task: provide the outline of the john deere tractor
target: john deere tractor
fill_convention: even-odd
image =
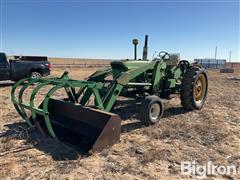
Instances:
[[[198,110],[202,108],[206,99],[208,88],[208,77],[205,69],[198,65],[194,65],[185,60],[180,60],[174,55],[161,51],[158,56],[151,60],[147,60],[148,46],[148,37],[146,34],[142,60],[137,58],[137,49],[138,39],[133,39],[134,49],[134,59],[129,59],[118,61],[112,61],[109,68],[95,72],[86,80],[74,80],[69,78],[68,72],[64,72],[62,76],[58,78],[24,79],[20,80],[13,86],[11,94],[13,103],[16,109],[23,119],[32,127],[37,128],[41,131],[61,141],[77,148],[84,152],[93,151],[99,151],[114,144],[119,141],[120,135],[121,120],[118,115],[111,112],[119,96],[135,98],[141,99],[142,104],[139,110],[140,121],[147,126],[154,124],[159,122],[164,112],[164,104],[162,99],[169,99],[171,94],[179,94],[183,108],[187,110]],[[35,98],[41,89],[46,86],[53,86],[46,95],[40,106],[36,107]],[[25,90],[30,87],[35,87],[30,96],[30,100],[28,104],[23,102],[23,95]],[[61,99],[52,97],[58,89],[62,89],[66,92],[67,98]],[[19,96],[16,96],[16,90],[20,86]],[[30,116],[26,113],[26,109],[31,112]]]

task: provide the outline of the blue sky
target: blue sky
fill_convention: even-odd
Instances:
[[[133,48],[131,42],[132,38],[139,38],[140,42],[139,47],[139,57],[141,56],[144,37],[145,33],[149,35],[149,57],[150,59],[155,51],[164,50],[170,52],[181,53],[181,59],[189,59],[210,57],[214,57],[214,51],[216,44],[218,47],[218,58],[224,58],[228,59],[230,49],[232,52],[232,61],[239,61],[239,1],[233,1],[229,0],[221,1],[206,0],[188,1],[184,0],[160,1],[142,1],[138,0],[132,1],[122,0],[114,1],[94,1],[82,0],[66,1],[24,0],[20,1],[14,0],[1,0],[1,50],[9,54],[40,55],[45,55],[55,57],[77,57],[100,58],[133,58]]]

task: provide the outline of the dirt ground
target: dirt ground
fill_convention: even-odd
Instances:
[[[232,74],[221,74],[217,71],[208,71],[209,77],[209,93],[205,106],[202,110],[189,112],[185,111],[181,108],[180,101],[178,97],[172,99],[165,102],[166,109],[163,117],[160,123],[150,127],[145,127],[137,120],[139,104],[129,100],[119,101],[114,111],[120,114],[122,120],[122,126],[121,141],[110,148],[99,153],[95,153],[89,156],[82,156],[76,151],[43,135],[37,131],[28,129],[26,125],[15,110],[11,102],[10,97],[11,84],[0,87],[0,100],[1,106],[0,110],[1,114],[0,119],[0,179],[178,179],[197,178],[194,176],[184,176],[180,174],[180,165],[181,161],[191,161],[195,160],[200,164],[205,164],[209,161],[212,161],[214,165],[228,165],[233,164],[240,167],[240,81],[227,79],[230,76],[236,76],[240,77],[240,70]],[[94,69],[75,69],[69,69],[71,77],[81,79],[87,77]],[[228,179],[238,179],[239,176],[215,176],[207,178]],[[64,71],[63,70],[53,70],[52,76],[59,75]]]

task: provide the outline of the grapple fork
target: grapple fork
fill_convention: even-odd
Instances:
[[[29,126],[38,128],[42,132],[51,136],[54,138],[78,148],[81,152],[95,151],[99,151],[116,143],[120,137],[120,132],[121,120],[118,115],[103,111],[105,107],[104,106],[103,97],[101,97],[99,91],[102,87],[102,83],[87,81],[70,80],[66,72],[59,78],[31,79],[23,79],[19,81],[13,86],[11,94],[13,103],[17,111]],[[49,85],[53,87],[46,93],[45,97],[37,108],[35,104],[36,95],[41,91],[39,90]],[[29,105],[23,101],[23,95],[26,89],[33,86],[35,87],[31,93]],[[60,89],[64,89],[68,97],[65,99],[55,99],[51,97]],[[93,95],[96,109],[84,106],[87,102],[92,94]],[[79,88],[79,92],[83,94],[82,99],[79,100],[80,95],[76,93],[75,88]],[[16,95],[16,88],[21,86],[18,97]],[[28,117],[26,110],[30,110],[32,114]],[[87,96],[83,93],[89,94]]]

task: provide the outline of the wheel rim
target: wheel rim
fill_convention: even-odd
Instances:
[[[204,100],[206,92],[207,83],[206,78],[204,75],[205,74],[200,74],[202,75],[198,75],[200,76],[198,77],[194,86],[194,98],[196,102],[196,103],[200,103]]]
[[[34,74],[31,75],[32,80],[33,79],[40,78],[40,76],[39,75],[34,73]]]
[[[152,105],[149,112],[150,118],[154,121],[158,120],[161,110],[160,105],[157,103],[156,103],[152,104]]]

